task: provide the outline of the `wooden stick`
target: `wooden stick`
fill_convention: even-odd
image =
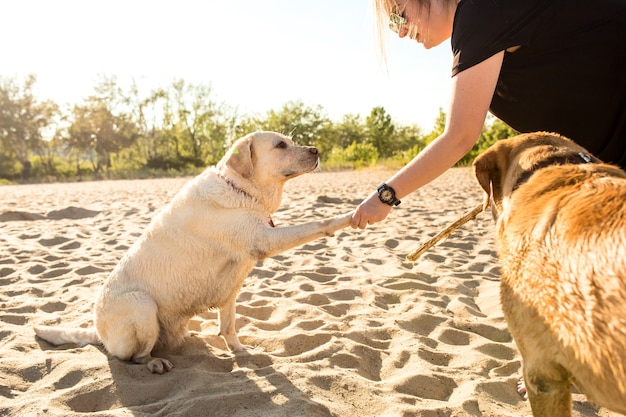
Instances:
[[[420,247],[408,255],[407,259],[411,261],[415,261],[425,252],[432,247],[438,242],[443,239],[446,238],[459,228],[470,220],[474,219],[479,213],[483,211],[483,204],[481,203],[468,213],[461,218],[457,220],[451,224],[438,234],[432,238]]]

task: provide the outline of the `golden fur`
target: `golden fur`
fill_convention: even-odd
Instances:
[[[314,169],[320,160],[316,148],[295,146],[289,138],[273,132],[256,132],[238,140],[216,167],[208,169],[185,185],[167,206],[158,213],[146,230],[124,256],[105,282],[94,306],[94,329],[80,329],[40,326],[34,328],[38,336],[54,344],[73,343],[84,344],[102,342],[109,353],[121,359],[147,364],[151,372],[160,373],[170,370],[173,366],[169,360],[151,356],[154,347],[175,348],[181,345],[187,333],[187,322],[194,315],[212,308],[219,309],[220,334],[232,351],[244,350],[235,333],[235,300],[244,280],[258,260],[272,256],[317,238],[332,235],[336,230],[349,226],[352,213],[325,220],[274,229],[270,216],[279,207],[284,182]]]
[[[602,163],[572,141],[556,134],[537,132],[499,141],[476,159],[473,166],[478,181],[486,194],[485,207],[491,202],[497,233],[496,242],[502,270],[501,301],[506,320],[522,356],[524,379],[534,417],[571,417],[571,382],[592,401],[613,411],[626,414],[626,173],[617,167]],[[585,163],[583,158],[593,158],[593,163]],[[546,165],[543,161],[556,161]]]

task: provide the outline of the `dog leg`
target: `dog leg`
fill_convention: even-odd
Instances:
[[[256,246],[264,249],[263,251],[257,250],[257,255],[259,259],[275,256],[285,251],[319,238],[332,236],[336,231],[349,226],[354,211],[328,219],[290,226],[273,228],[263,235],[264,241]]]
[[[545,370],[540,370],[539,372],[525,371],[524,379],[528,397],[534,417],[571,417],[572,404],[571,389],[571,384],[568,378],[556,379],[546,376]]]
[[[145,364],[152,373],[162,374],[173,368],[173,364],[166,359],[151,356],[151,352],[157,342],[159,335],[159,324],[157,316],[158,307],[154,301],[149,295],[142,292],[130,292],[109,298],[105,296],[96,306],[96,318],[95,323],[102,342],[109,353],[122,360],[129,360],[139,364]]]
[[[246,351],[245,347],[239,342],[236,332],[236,309],[235,298],[227,301],[223,307],[218,311],[219,323],[219,334],[225,341],[229,350],[235,352]]]
[[[180,348],[184,343],[185,339],[189,334],[187,327],[189,318],[185,316],[175,316],[175,312],[161,312],[160,322],[160,328],[159,339],[154,349],[158,349],[163,348],[169,351],[174,351]]]

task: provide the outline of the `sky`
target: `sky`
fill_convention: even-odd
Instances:
[[[287,102],[300,101],[309,106],[321,106],[328,116],[337,121],[347,114],[369,115],[372,108],[380,106],[399,124],[416,124],[427,131],[432,127],[440,107],[447,111],[451,84],[450,71],[452,58],[449,41],[428,51],[414,41],[399,38],[389,30],[386,65],[377,51],[372,0],[206,0],[202,1],[88,0],[15,0],[0,2],[0,76],[21,79],[29,74],[37,75],[36,92],[40,99],[51,99],[61,105],[78,104],[93,92],[97,81],[103,76],[115,76],[121,87],[129,87],[134,80],[144,91],[169,86],[173,80],[182,79],[191,84],[210,85],[214,100],[236,107],[240,114],[261,115],[272,109],[278,110]]]

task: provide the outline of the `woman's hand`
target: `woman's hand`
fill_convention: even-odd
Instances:
[[[356,228],[365,229],[369,225],[376,223],[385,219],[391,210],[391,206],[388,205],[381,202],[376,191],[375,191],[366,198],[357,208],[352,218],[351,224],[352,228]]]

